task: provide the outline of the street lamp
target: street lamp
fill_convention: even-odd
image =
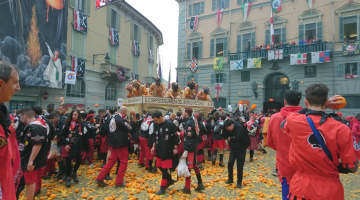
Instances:
[[[105,56],[104,59],[106,65],[107,63],[107,66],[110,62],[110,57],[108,53],[102,53],[98,54],[93,54],[93,64],[95,64],[95,59],[97,56],[101,56],[101,55]]]

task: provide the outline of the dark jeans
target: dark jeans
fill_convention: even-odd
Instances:
[[[80,166],[81,162],[82,159],[80,154],[75,156],[70,156],[65,159],[66,176],[68,177],[72,177],[72,176],[76,175],[76,173]],[[72,160],[75,160],[75,164],[73,168],[72,164]]]
[[[233,180],[233,168],[236,160],[237,164],[237,175],[238,179],[237,182],[238,184],[242,184],[243,173],[243,169],[245,161],[246,153],[246,149],[245,151],[235,152],[231,151],[230,154],[228,164],[228,176],[229,180]]]

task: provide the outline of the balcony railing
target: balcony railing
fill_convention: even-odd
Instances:
[[[270,50],[283,49],[283,58],[290,57],[290,54],[303,53],[308,53],[320,51],[324,51],[331,50],[331,43],[328,42],[318,41],[310,44],[299,44],[301,45],[293,44],[284,44],[280,45],[275,48],[268,49],[264,47],[257,47],[249,51],[244,52],[230,53],[229,54],[229,59],[231,60],[235,60],[251,58],[267,58],[269,49]]]

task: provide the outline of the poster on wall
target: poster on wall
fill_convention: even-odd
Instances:
[[[30,0],[22,1],[19,0],[15,1],[5,1],[0,4],[0,28],[0,59],[15,65],[19,73],[20,84],[24,86],[37,86],[55,88],[62,88],[65,76],[66,60],[66,53],[68,5],[68,1],[62,0]]]

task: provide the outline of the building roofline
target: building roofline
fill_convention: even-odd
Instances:
[[[133,14],[133,16],[138,16],[139,18],[139,20],[137,20],[138,23],[143,24],[145,28],[149,29],[155,36],[158,41],[159,46],[163,44],[163,37],[162,33],[153,23],[137,10],[124,0],[119,0],[121,1],[115,1],[111,4],[117,6],[121,9],[130,14]]]

